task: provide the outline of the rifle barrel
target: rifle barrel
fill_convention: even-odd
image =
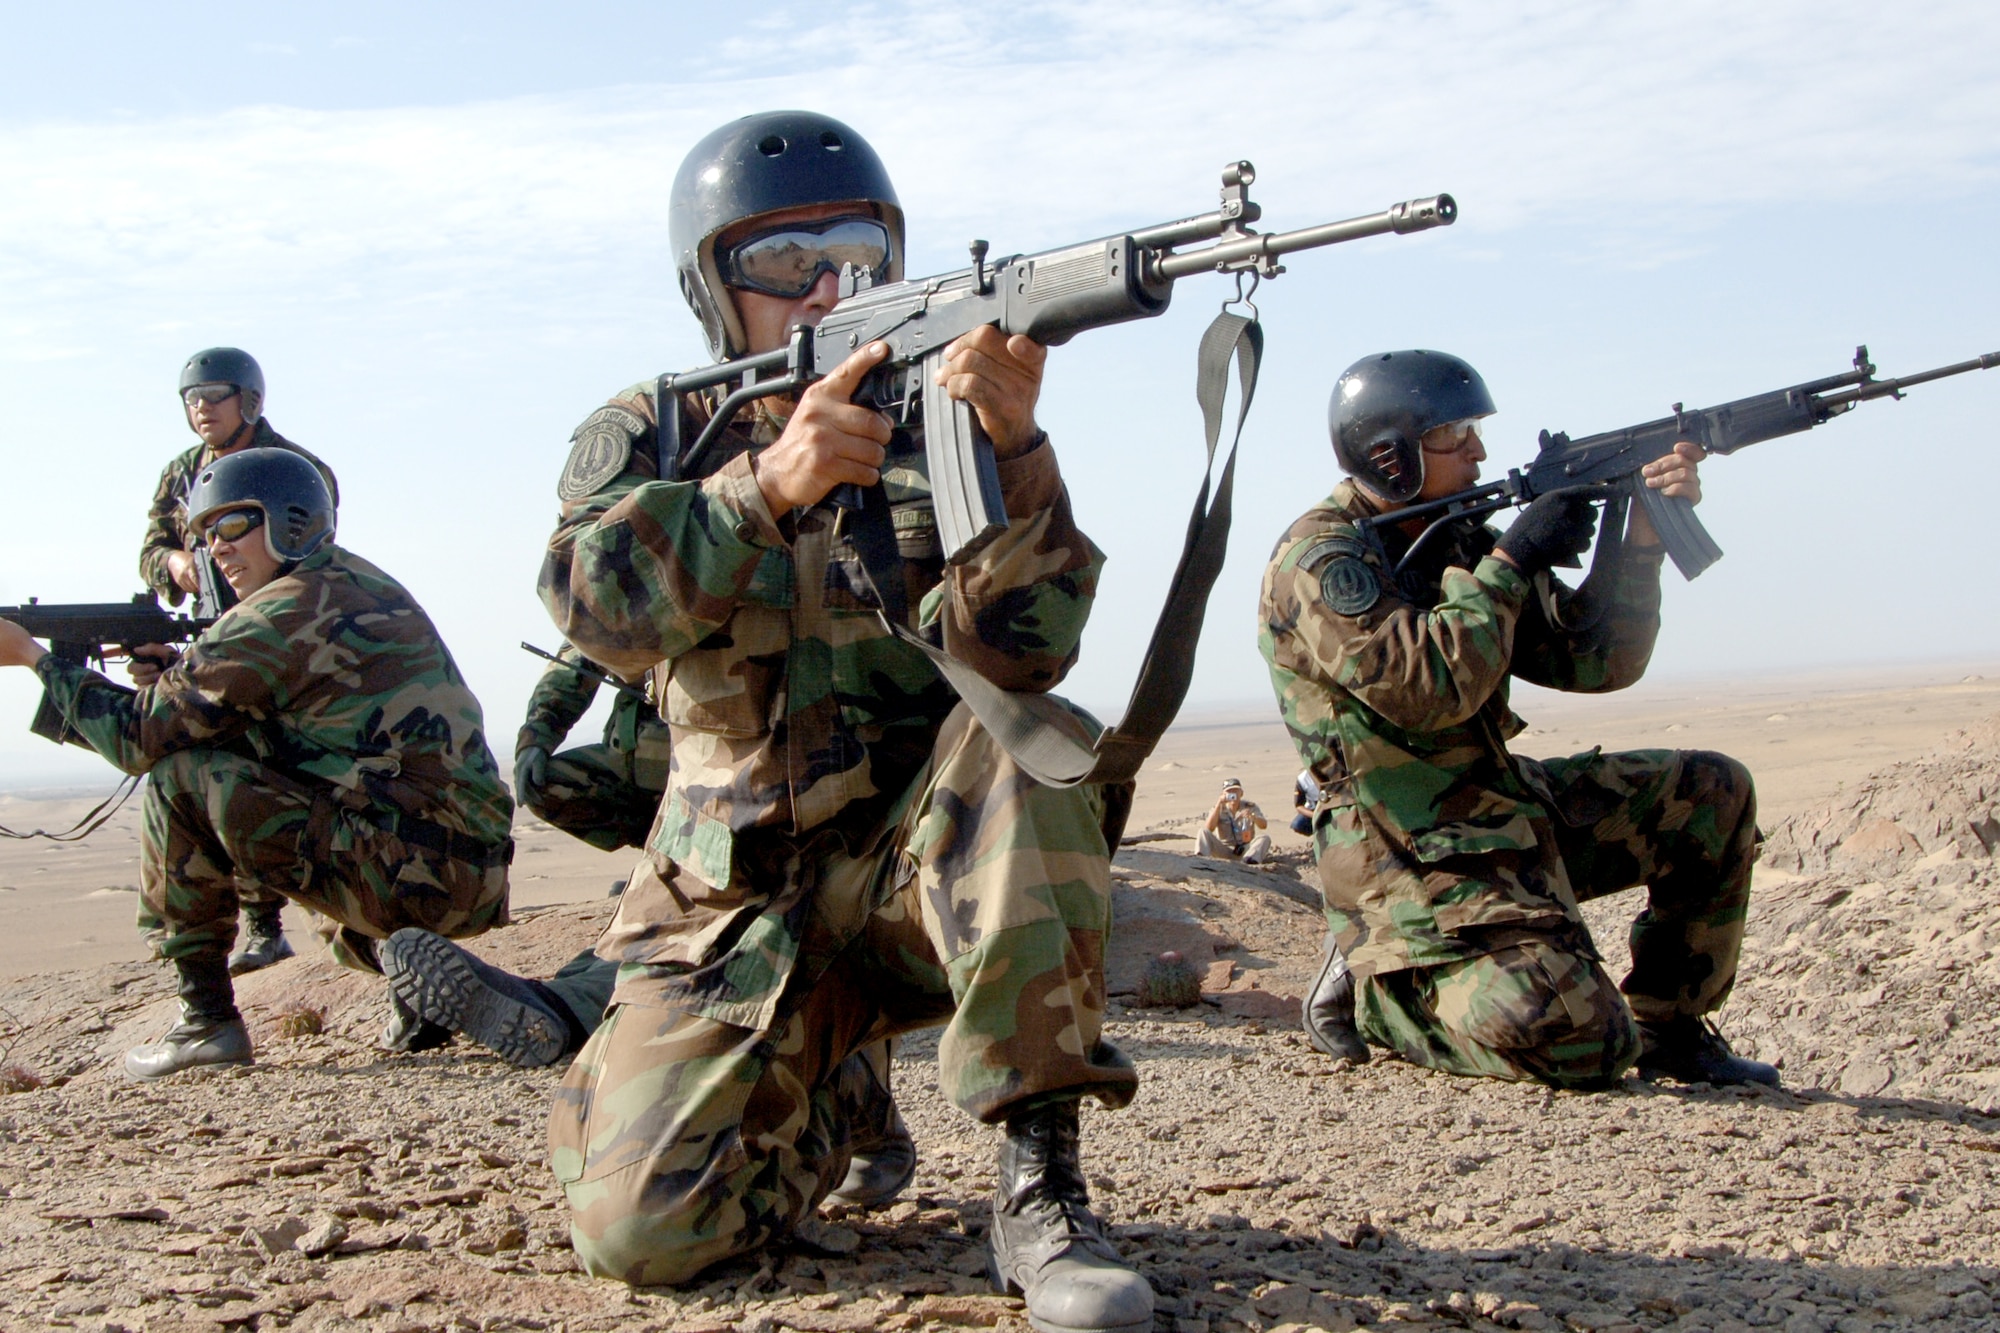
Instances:
[[[1454,223],[1458,209],[1451,194],[1408,201],[1373,214],[1288,232],[1256,234],[1189,252],[1167,255],[1155,261],[1157,274],[1169,280],[1204,272],[1224,269],[1264,256],[1275,256],[1391,232],[1406,233]]]
[[[1943,367],[1893,379],[1875,380],[1840,392],[1828,394],[1820,399],[1822,406],[1833,407],[1888,396],[1899,396],[1902,389],[1972,371],[2000,366],[2000,351]]]

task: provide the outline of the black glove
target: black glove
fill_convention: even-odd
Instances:
[[[547,777],[548,750],[535,746],[524,746],[517,749],[515,757],[514,780],[514,794],[517,804],[526,804],[539,798],[540,791]]]
[[[1588,497],[1574,492],[1546,494],[1532,501],[1498,541],[1496,549],[1508,555],[1525,575],[1531,576],[1560,564],[1573,564],[1591,544],[1596,524],[1596,513]]]

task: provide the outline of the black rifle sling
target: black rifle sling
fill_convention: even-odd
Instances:
[[[1132,780],[1176,714],[1188,688],[1208,597],[1225,558],[1230,524],[1234,465],[1242,427],[1254,393],[1262,347],[1262,327],[1253,319],[1223,311],[1205,332],[1199,352],[1196,390],[1206,430],[1207,466],[1189,522],[1183,552],[1121,723],[1093,739],[1088,724],[1055,695],[1005,690],[907,628],[902,615],[884,616],[893,634],[925,654],[999,743],[1030,776],[1051,787]],[[891,596],[901,602],[902,586],[886,504],[878,484],[850,531],[870,580],[885,608]],[[1236,364],[1240,399],[1232,441],[1220,474],[1210,484],[1232,359]]]
[[[67,830],[56,832],[44,830],[18,831],[0,824],[0,839],[21,840],[39,838],[54,842],[76,842],[86,838],[110,820],[136,790],[142,780],[142,775],[125,775],[111,794],[82,816]]]

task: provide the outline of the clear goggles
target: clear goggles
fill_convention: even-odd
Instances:
[[[741,241],[717,258],[720,275],[727,286],[794,300],[807,294],[823,272],[839,273],[845,265],[869,269],[878,277],[886,273],[894,252],[887,226],[872,218],[836,218],[819,225],[792,225]]]
[[[1461,451],[1473,440],[1483,441],[1483,418],[1466,418],[1434,427],[1425,433],[1420,440],[1421,449],[1427,453],[1449,454]]]
[[[235,396],[241,391],[237,385],[223,383],[196,384],[183,391],[182,397],[185,405],[190,408],[199,403],[216,404]]]

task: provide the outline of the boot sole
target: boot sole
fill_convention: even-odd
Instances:
[[[543,1067],[557,1061],[566,1043],[567,1029],[558,1019],[486,985],[456,947],[429,932],[404,930],[395,933],[380,947],[385,974],[400,1001],[425,1019],[466,1037],[517,1068]]]

